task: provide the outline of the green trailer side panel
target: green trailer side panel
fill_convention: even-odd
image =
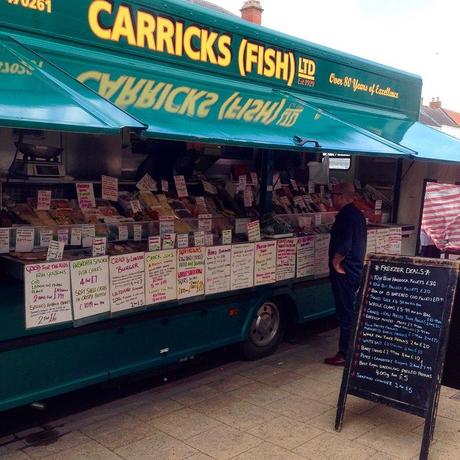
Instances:
[[[146,317],[144,313],[129,315],[126,324],[120,324],[117,319],[104,321],[104,328],[96,330],[80,328],[50,332],[43,341],[39,335],[35,338],[28,338],[29,333],[20,334],[18,328],[24,321],[24,303],[18,295],[18,289],[11,289],[11,295],[6,295],[9,289],[3,286],[0,290],[1,305],[0,320],[6,330],[15,330],[16,340],[0,340],[0,367],[5,378],[0,379],[0,411],[41,400],[116,377],[162,366],[176,362],[182,358],[208,351],[244,340],[256,307],[265,299],[276,296],[286,299],[288,291],[298,304],[298,321],[303,322],[333,313],[329,282],[299,284],[291,291],[286,287],[280,289],[274,286],[251,290],[230,301],[224,296],[216,298],[212,305],[198,302],[196,308],[179,313],[177,308],[167,309],[162,317]],[[228,317],[228,310],[231,306],[239,308],[239,316]],[[36,340],[33,344],[26,340]],[[21,334],[24,341],[21,345]]]

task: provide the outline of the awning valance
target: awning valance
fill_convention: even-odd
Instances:
[[[118,133],[124,127],[137,130],[144,128],[142,124],[74,79],[9,36],[0,33],[0,126],[28,129],[41,129],[104,134]]]
[[[363,129],[354,126],[288,95],[262,86],[213,75],[189,71],[181,68],[156,64],[152,61],[85,48],[46,41],[26,36],[17,38],[23,43],[104,98],[147,125],[145,136],[167,139],[176,139],[279,149],[306,150],[386,155],[411,155],[410,151]]]
[[[402,114],[370,108],[366,110],[363,106],[349,104],[317,98],[308,98],[304,95],[296,95],[296,98],[305,102],[323,108],[326,112],[387,140],[414,151],[416,158],[426,160],[460,162],[460,140],[421,123],[410,119]]]

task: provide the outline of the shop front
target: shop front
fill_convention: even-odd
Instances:
[[[458,160],[460,144],[417,123],[422,81],[417,77],[282,35],[179,1],[107,1],[39,2],[12,1],[0,5],[0,168],[2,175],[0,246],[1,253],[0,362],[8,377],[0,382],[0,411],[119,376],[172,363],[211,349],[241,342],[245,356],[253,359],[273,352],[288,326],[333,314],[334,310],[328,279],[328,234],[335,215],[330,203],[328,154],[352,155],[352,167],[336,177],[357,181],[359,204],[369,222],[368,252],[411,255],[401,224],[418,224],[401,214],[404,198],[399,199],[405,171],[413,161]]]

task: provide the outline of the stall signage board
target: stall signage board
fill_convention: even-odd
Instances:
[[[364,283],[360,297],[360,307],[356,317],[349,351],[343,376],[336,419],[336,430],[341,431],[347,394],[383,404],[425,418],[425,427],[420,458],[426,460],[434,427],[451,317],[460,263],[444,260],[371,255],[366,263]]]
[[[299,237],[297,240],[297,258],[296,277],[301,278],[301,277],[312,276],[314,273],[314,259],[315,237],[312,235],[310,236]]]
[[[110,308],[109,283],[109,273],[108,256],[98,257],[72,261],[70,263],[72,290],[72,298],[74,319],[77,320],[109,312]]]
[[[145,276],[144,271],[144,252],[135,253],[110,257],[109,262],[111,312],[118,312],[144,306],[145,304],[144,280]]]
[[[36,210],[39,211],[46,211],[50,210],[51,204],[52,194],[51,190],[39,190],[37,193],[37,205]]]
[[[145,253],[145,290],[146,304],[148,305],[175,300],[177,297],[177,258],[176,249]]]
[[[72,320],[70,273],[69,262],[63,261],[61,262],[51,262],[26,265],[24,275],[25,297],[25,320],[27,329],[54,325]]]
[[[276,267],[276,281],[281,281],[293,278],[296,276],[296,254],[297,238],[287,238],[278,240],[277,244]]]
[[[205,291],[204,285],[205,281],[205,267],[204,254],[205,248],[201,247],[193,247],[189,248],[177,249],[177,299],[183,299],[195,296],[204,295]]]
[[[230,290],[231,268],[231,255],[232,249],[230,245],[225,246],[215,246],[206,248],[205,265],[206,268],[205,273],[205,293],[206,295],[229,291]]]
[[[384,254],[388,255],[390,250],[390,229],[386,228],[381,228],[376,230],[376,247],[375,252],[379,254]]]
[[[101,178],[102,188],[102,199],[117,202],[118,200],[118,178],[103,175]]]
[[[265,241],[256,243],[255,244],[254,273],[254,285],[257,286],[273,283],[276,281],[276,265],[277,267],[276,259],[277,251],[276,253],[277,241]]]
[[[82,209],[95,208],[96,206],[93,183],[77,183],[76,186],[78,200],[79,206]]]
[[[0,228],[0,254],[9,253],[10,249],[10,229],[8,228]]]
[[[254,283],[254,243],[248,243],[246,244],[242,244],[232,245],[231,270],[231,290],[243,289],[253,287]]]

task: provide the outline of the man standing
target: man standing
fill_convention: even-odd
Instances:
[[[336,219],[331,231],[331,237],[329,249],[329,263],[331,284],[336,306],[336,313],[340,328],[339,350],[335,356],[323,360],[327,364],[339,366],[344,365],[354,318],[355,304],[355,295],[360,285],[367,242],[367,228],[365,219],[361,211],[353,204],[355,197],[355,189],[353,183],[340,183],[333,187],[332,196],[332,204],[338,212]]]

